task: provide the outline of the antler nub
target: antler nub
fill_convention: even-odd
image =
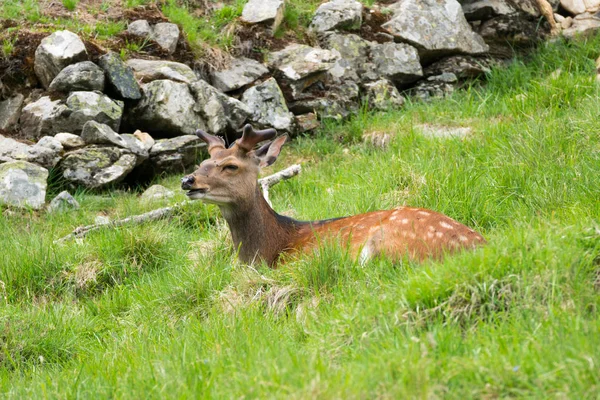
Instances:
[[[203,130],[199,129],[196,131],[196,135],[205,142],[207,143],[208,147],[208,153],[211,154],[212,150],[217,148],[221,148],[225,149],[225,144],[224,140],[220,137],[213,135],[209,134]]]
[[[252,151],[257,144],[263,141],[272,139],[277,135],[277,131],[273,128],[257,131],[256,132],[250,124],[246,124],[243,129],[243,134],[241,138],[236,141],[236,143],[239,147],[247,152]]]

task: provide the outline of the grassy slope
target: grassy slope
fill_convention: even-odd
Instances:
[[[120,398],[209,397],[344,397],[426,398],[537,397],[597,398],[600,388],[600,296],[598,285],[600,266],[600,130],[597,125],[600,101],[594,65],[600,38],[568,45],[559,43],[540,50],[526,65],[518,61],[508,69],[494,69],[486,88],[473,88],[432,104],[413,104],[395,113],[359,116],[344,125],[325,127],[319,137],[295,140],[276,165],[279,169],[299,159],[306,161],[303,174],[272,189],[275,208],[305,219],[332,217],[405,204],[436,209],[484,232],[489,246],[436,263],[394,265],[382,259],[360,267],[339,250],[325,249],[320,255],[301,259],[278,270],[253,270],[235,263],[218,210],[194,202],[175,220],[97,232],[80,244],[54,245],[52,241],[103,212],[121,217],[157,207],[141,204],[134,193],[77,194],[83,210],[62,215],[20,213],[0,217],[0,328],[0,391],[8,397],[116,397]],[[435,140],[422,137],[412,127],[420,122],[473,126],[474,132],[470,139]],[[362,132],[377,130],[395,133],[391,146],[382,152],[356,141]],[[179,177],[168,177],[159,182],[176,189]]]

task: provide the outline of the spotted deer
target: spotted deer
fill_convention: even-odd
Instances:
[[[487,242],[481,235],[468,227],[442,214],[426,209],[410,207],[399,207],[391,210],[377,211],[347,217],[316,221],[299,221],[276,213],[265,200],[257,182],[260,168],[268,166],[275,162],[288,136],[277,137],[274,129],[256,131],[249,125],[245,125],[241,138],[227,149],[221,138],[199,130],[195,133],[208,145],[209,159],[203,161],[195,172],[182,178],[182,190],[188,190],[187,197],[218,205],[228,225],[239,257],[245,264],[261,260],[274,267],[283,255],[310,251],[327,239],[340,240],[341,245],[347,246],[352,255],[359,258],[362,263],[382,254],[395,259],[406,257],[416,260],[422,260],[429,257],[440,259],[444,254],[478,246]],[[257,143],[273,139],[274,140],[256,148]]]

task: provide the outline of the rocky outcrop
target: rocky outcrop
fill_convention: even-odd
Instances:
[[[62,146],[58,147],[54,146],[49,146],[47,142],[42,141],[41,144],[30,145],[19,142],[13,139],[0,136],[0,156],[10,160],[15,160],[26,161],[31,163],[35,163],[49,169],[55,166],[60,159],[60,155],[62,151]]]
[[[400,43],[384,43],[375,45],[372,51],[372,60],[376,68],[377,75],[384,77],[399,85],[410,83],[415,81],[422,76],[422,71],[417,50],[413,47],[409,45]]]
[[[242,97],[242,101],[248,108],[250,112],[250,120],[258,124],[263,127],[272,127],[278,130],[289,132],[293,130],[293,114],[289,112],[282,92],[274,78],[270,78],[264,82],[245,91]]]
[[[163,60],[130,59],[126,63],[133,71],[135,78],[139,81],[146,83],[156,80],[166,79],[186,83],[191,83],[198,79],[190,67],[184,64],[176,62]]]
[[[243,125],[250,114],[248,107],[243,103],[220,92],[215,88],[203,81],[199,80],[189,86],[196,100],[196,108],[200,113],[206,122],[207,128],[211,133],[222,133],[226,130],[233,131],[239,130]]]
[[[249,0],[244,7],[241,18],[242,21],[249,24],[254,24],[261,23],[269,26],[269,27],[273,33],[276,31],[282,22],[285,9],[285,2],[282,0]]]
[[[37,139],[43,135],[52,133],[53,130],[54,120],[61,117],[66,108],[60,100],[52,100],[47,95],[34,102],[30,103],[23,108],[20,118],[20,124],[21,130],[25,137],[31,139]]]
[[[84,43],[81,40],[76,34],[66,31],[57,31],[42,40],[35,53],[34,70],[43,87],[48,88],[53,79],[67,66],[87,59],[87,55]]]
[[[61,70],[57,76],[53,79],[49,86],[50,91],[66,92],[79,91],[103,91],[105,86],[105,80],[104,71],[95,64],[89,61],[85,61],[70,65]]]
[[[44,206],[47,186],[48,171],[40,166],[24,161],[16,161],[0,164],[0,204],[4,204],[17,207],[39,209]]]
[[[315,13],[311,23],[309,29],[315,32],[323,32],[336,29],[351,30],[357,30],[361,27],[363,7],[361,2],[353,0],[334,0],[320,5]]]
[[[8,130],[12,129],[17,126],[20,117],[23,104],[24,100],[24,95],[18,94],[13,97],[9,98],[6,100],[0,102],[0,130]]]
[[[126,100],[137,100],[141,98],[141,94],[139,85],[134,76],[133,71],[130,67],[125,64],[117,54],[113,52],[110,52],[100,57],[99,62],[100,67],[104,70],[105,75],[107,79],[108,87],[113,95],[113,97]]]
[[[393,18],[382,26],[399,41],[413,45],[417,48],[422,59],[429,60],[453,54],[480,54],[488,51],[488,47],[482,38],[472,30],[465,18],[460,5],[456,0],[401,0],[390,7],[394,14]]]
[[[217,71],[212,72],[211,75],[212,84],[218,89],[224,92],[229,92],[248,86],[263,76],[268,74],[269,70],[262,64],[254,60],[246,58],[238,58],[233,60],[227,68]]]
[[[113,100],[107,96],[98,92],[90,92],[78,91],[70,94],[66,101],[67,112],[63,111],[60,117],[54,122],[50,133],[63,132],[80,133],[87,121],[94,121],[108,125],[113,130],[118,131],[120,126],[124,106],[122,101]]]

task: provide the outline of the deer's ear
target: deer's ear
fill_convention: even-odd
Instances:
[[[263,168],[271,165],[275,162],[281,151],[282,147],[288,138],[284,135],[277,138],[271,142],[266,144],[262,146],[258,149],[254,151],[254,155],[259,161],[259,167]]]

